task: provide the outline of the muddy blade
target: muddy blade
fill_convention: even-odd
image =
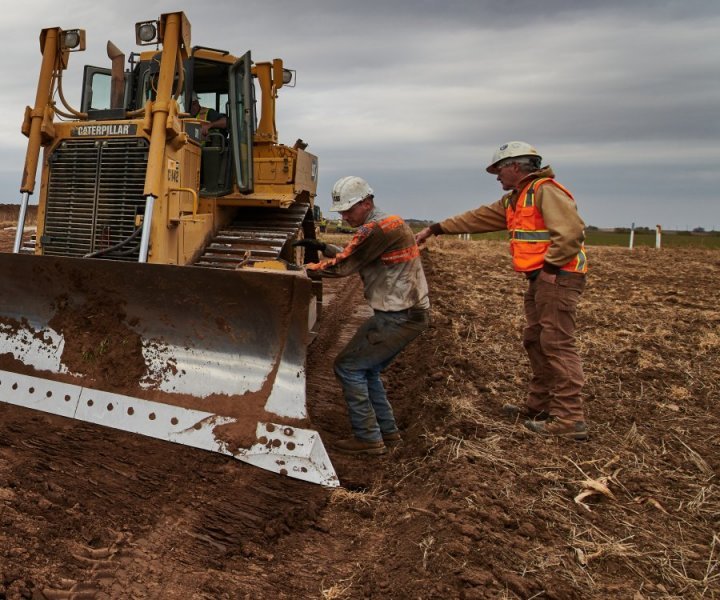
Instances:
[[[309,311],[312,305],[311,282],[301,274],[290,272],[222,271],[200,268],[53,257],[0,254],[0,369],[13,376],[0,380],[0,400],[224,453],[299,478],[331,485],[336,478],[316,432],[306,429],[305,362]],[[286,432],[307,432],[301,444]],[[300,445],[307,456],[306,464],[296,457]]]

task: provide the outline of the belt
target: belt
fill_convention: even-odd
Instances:
[[[559,277],[585,278],[585,273],[579,273],[568,271],[560,270],[555,274]],[[532,271],[526,272],[524,274],[527,280],[533,281],[537,278],[542,269],[537,269]]]
[[[401,314],[410,315],[414,315],[425,314],[429,312],[429,309],[425,308],[411,307],[409,308],[396,311],[375,311],[378,312],[383,312],[389,314],[394,314],[403,315]]]

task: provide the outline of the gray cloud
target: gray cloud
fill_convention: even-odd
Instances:
[[[350,1],[220,0],[209,5],[192,0],[185,3],[195,43],[227,48],[238,55],[250,47],[256,61],[280,56],[298,72],[298,87],[280,90],[278,125],[282,141],[289,143],[302,136],[321,160],[320,204],[325,206],[333,179],[351,172],[367,177],[393,210],[410,217],[437,219],[498,197],[500,189],[483,168],[496,145],[511,139],[525,139],[537,145],[577,197],[585,221],[602,226],[661,219],[675,226],[720,225],[720,203],[709,201],[720,161],[718,106],[720,99],[720,48],[717,43],[720,19],[715,2],[646,0],[591,2],[549,0],[540,4],[531,0],[479,1]],[[24,106],[33,102],[40,57],[37,36],[43,26],[84,27],[88,33],[88,52],[75,55],[66,76],[66,90],[78,90],[82,63],[107,64],[103,43],[109,38],[128,52],[134,49],[133,22],[176,9],[171,0],[161,0],[150,7],[138,0],[109,4],[71,0],[61,5],[33,0],[17,14],[8,13],[0,28],[9,51],[0,58],[4,76],[1,151],[8,173],[17,170],[17,178],[0,176],[6,197],[14,198],[24,155],[23,139],[18,132]]]

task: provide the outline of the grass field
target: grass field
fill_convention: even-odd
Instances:
[[[662,247],[679,247],[720,248],[720,234],[716,233],[704,234],[697,234],[684,231],[680,232],[665,232],[662,236]],[[605,246],[629,246],[629,233],[623,233],[596,231],[588,231],[587,236],[587,244]],[[654,247],[656,242],[655,232],[647,233],[636,233],[634,242],[635,246]]]
[[[697,234],[683,231],[681,232],[664,232],[662,236],[662,246],[672,248],[689,248],[720,249],[720,233]],[[586,244],[590,246],[622,246],[627,247],[629,243],[629,233],[622,232],[594,231],[586,231]],[[635,233],[634,247],[654,247],[656,239],[654,232]],[[470,237],[474,240],[507,240],[507,232],[495,232],[486,234],[474,234]]]
[[[0,227],[5,227],[16,226],[19,212],[20,205],[15,204],[0,204]],[[37,219],[37,205],[28,206],[25,224],[27,226],[35,226]]]

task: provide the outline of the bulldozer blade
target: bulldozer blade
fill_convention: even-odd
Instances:
[[[337,487],[339,482],[320,437],[316,431],[276,423],[258,422],[255,429],[256,441],[251,447],[232,450],[229,444],[215,435],[215,427],[236,424],[236,419],[209,413],[54,381],[0,370],[0,398],[3,402],[134,433],[158,439],[231,456],[243,462],[277,473],[328,487]]]
[[[308,428],[305,392],[305,363],[309,322],[313,317],[314,302],[310,281],[302,272],[249,270],[228,271],[186,266],[144,264],[96,259],[0,254],[0,401],[226,454],[272,471],[330,487],[339,483],[318,433]]]

